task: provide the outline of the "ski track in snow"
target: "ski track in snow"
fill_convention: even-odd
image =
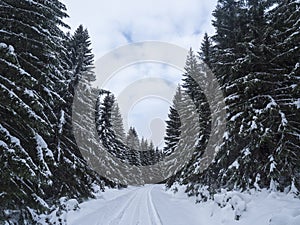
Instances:
[[[149,214],[152,214],[153,216],[152,224],[157,225],[163,225],[161,221],[160,217],[156,208],[154,204],[153,203],[152,197],[151,196],[151,192],[153,188],[153,186],[150,191],[148,193],[147,203],[148,205],[148,210]]]
[[[196,215],[192,215],[173,200],[170,194],[165,193],[163,186],[157,185],[147,185],[140,187],[134,187],[130,190],[124,190],[127,194],[121,194],[115,192],[118,196],[108,200],[102,199],[92,200],[93,202],[89,204],[84,203],[80,206],[81,208],[80,212],[71,212],[68,216],[68,224],[73,225],[80,225],[84,224],[95,225],[166,225],[170,224],[175,225],[186,225],[187,220],[189,225],[201,225],[195,218]],[[169,215],[171,209],[176,212],[171,219]],[[195,203],[189,202],[189,207],[195,207]],[[163,209],[157,205],[162,204]]]
[[[90,200],[80,204],[80,209],[75,211],[68,211],[67,216],[67,225],[168,225],[251,225],[255,224],[264,225],[300,225],[300,200],[290,195],[279,193],[264,191],[256,192],[251,195],[235,191],[218,193],[214,196],[214,200],[210,200],[199,204],[195,204],[196,197],[187,197],[184,187],[178,187],[179,191],[175,194],[171,191],[165,191],[164,185],[144,185],[146,186],[135,187],[131,186],[125,189],[108,189],[96,199]],[[236,213],[241,216],[239,220],[235,220]]]

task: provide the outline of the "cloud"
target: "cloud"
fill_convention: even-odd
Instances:
[[[114,48],[128,43],[149,40],[159,40],[173,43],[187,48],[191,46],[197,49],[199,45],[204,32],[213,33],[213,29],[211,25],[211,13],[216,4],[216,0],[184,0],[167,0],[163,1],[159,0],[144,1],[136,0],[126,0],[128,1],[114,0],[107,1],[99,0],[85,0],[84,2],[71,0],[61,0],[66,4],[70,18],[66,20],[74,30],[80,24],[84,24],[89,30],[92,40],[94,52],[97,58]]]
[[[132,84],[140,80],[150,78],[158,78],[163,80],[167,85],[172,86],[177,85],[181,80],[182,76],[182,72],[177,69],[167,65],[159,63],[148,62],[146,63],[138,63],[124,68],[115,74],[106,82],[104,86],[111,91],[117,96],[127,87]]]
[[[152,140],[156,146],[163,147],[163,137],[165,130],[165,125],[164,121],[166,121],[169,107],[169,102],[162,98],[159,98],[155,96],[150,96],[145,99],[134,104],[129,113],[128,118],[128,125],[134,124],[138,132],[139,137],[143,137],[149,140]],[[144,110],[150,108],[154,110]]]
[[[71,26],[73,31],[82,23],[88,30],[91,36],[93,52],[96,60],[116,48],[129,43],[141,42],[149,40],[162,41],[178,45],[187,49],[191,47],[196,51],[198,51],[203,36],[205,32],[213,34],[214,30],[211,24],[212,17],[211,14],[215,7],[217,0],[163,0],[153,0],[149,1],[133,0],[111,0],[107,1],[101,0],[87,0],[83,1],[65,0],[61,1],[66,4],[70,17],[65,21]],[[139,63],[125,68],[112,75],[111,79],[106,83],[105,88],[111,90],[117,97],[121,94],[125,95],[121,101],[127,101],[125,105],[132,106],[129,116],[123,106],[124,102],[120,104],[126,121],[133,124],[141,135],[149,137],[149,125],[153,119],[158,118],[165,121],[168,111],[168,106],[172,99],[170,96],[163,101],[157,97],[167,96],[161,90],[174,94],[177,83],[180,82],[182,72],[164,64],[154,63]],[[156,98],[154,94],[137,102],[136,100],[137,92],[142,92],[146,90],[145,85],[152,85],[152,89],[157,91]],[[156,79],[156,84],[150,84],[148,78]],[[115,58],[119,57],[121,62],[123,56],[115,56]],[[141,84],[140,90],[136,84]],[[132,87],[131,93],[127,88]]]

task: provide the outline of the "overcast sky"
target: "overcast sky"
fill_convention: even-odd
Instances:
[[[213,34],[214,30],[211,24],[212,17],[211,14],[215,7],[217,0],[153,0],[149,1],[133,0],[111,0],[107,1],[99,0],[87,0],[83,1],[75,0],[61,0],[67,7],[67,12],[71,18],[65,20],[71,27],[73,31],[81,24],[88,29],[91,38],[93,51],[96,61],[109,52],[118,47],[130,43],[146,41],[162,41],[178,45],[187,49],[191,47],[195,50],[198,51],[204,33]],[[136,84],[140,80],[153,77],[161,80],[152,88],[163,89],[174,92],[178,82],[180,81],[182,72],[169,66],[153,63],[145,63],[137,65],[132,65],[123,69],[117,73],[106,83],[105,88],[111,90],[118,99],[118,95],[128,95],[128,102],[130,102],[130,95],[135,92]],[[140,137],[142,136],[153,139],[156,144],[160,144],[159,135],[161,138],[164,127],[163,121],[167,118],[169,104],[172,100],[158,94],[157,95],[145,96],[139,100],[131,103],[130,112],[122,112],[126,122],[125,127],[132,125],[136,127]],[[130,94],[127,87],[131,85],[133,88]],[[123,90],[127,90],[126,94]]]

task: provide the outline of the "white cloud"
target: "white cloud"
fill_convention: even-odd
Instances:
[[[118,47],[133,42],[140,42],[150,40],[167,42],[178,45],[185,48],[193,47],[195,51],[198,51],[204,32],[213,34],[214,30],[211,24],[212,17],[211,14],[215,7],[217,0],[153,0],[149,1],[133,0],[121,1],[123,0],[87,0],[83,1],[67,0],[61,0],[66,4],[70,17],[65,21],[75,30],[81,23],[88,29],[92,40],[92,46],[96,61],[105,54]],[[152,87],[158,91],[156,96],[165,95],[160,90],[173,91],[180,79],[181,72],[173,68],[161,64],[149,63],[143,63],[127,67],[116,73],[112,77],[105,87],[113,91],[117,97],[121,93],[129,86],[134,84],[139,80],[147,78],[153,78],[158,79],[157,84]],[[165,120],[167,113],[166,103],[158,100],[155,104],[155,99],[142,101],[136,104],[136,99],[131,97],[138,90],[135,85],[132,92],[126,90],[127,100],[129,105],[137,105],[130,111],[131,115],[123,115],[126,119],[135,126],[141,135],[149,136],[149,125],[153,119],[158,118]],[[141,86],[140,91],[144,91],[144,86]],[[169,97],[168,102],[171,102],[171,97]]]
[[[159,63],[145,62],[147,63],[139,63],[126,67],[119,71],[115,74],[106,82],[105,87],[113,92],[117,96],[127,87],[140,80],[150,78],[156,78],[163,79],[166,84],[169,83],[169,85],[176,86],[181,80],[182,72],[177,69],[167,65]]]
[[[212,33],[213,29],[211,25],[211,13],[216,4],[216,0],[183,0],[153,0],[149,1],[131,0],[127,1],[115,0],[106,1],[100,0],[87,0],[83,1],[66,0],[62,0],[67,6],[70,17],[67,21],[74,30],[80,23],[89,29],[90,34],[92,38],[93,47],[96,58],[121,45],[129,43],[123,33],[131,34],[133,42],[149,40],[157,40],[169,42],[185,47],[191,47],[198,48],[204,32]]]

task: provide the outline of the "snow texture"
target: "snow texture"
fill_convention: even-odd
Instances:
[[[95,199],[80,204],[75,200],[67,200],[62,197],[61,202],[66,205],[66,211],[63,217],[64,224],[73,225],[80,225],[85,224],[94,225],[98,224],[113,225],[127,225],[131,224],[150,225],[231,225],[237,224],[242,225],[251,225],[255,224],[264,225],[300,225],[300,200],[291,195],[281,193],[264,191],[251,191],[251,193],[243,193],[236,191],[229,191],[223,190],[220,194],[215,194],[212,200],[195,204],[196,197],[187,197],[184,186],[178,186],[176,194],[171,190],[165,191],[164,185],[146,185],[141,187],[131,187],[121,190],[109,189],[102,193]],[[54,211],[48,219],[52,222],[56,221]],[[40,220],[41,224],[47,224]]]

